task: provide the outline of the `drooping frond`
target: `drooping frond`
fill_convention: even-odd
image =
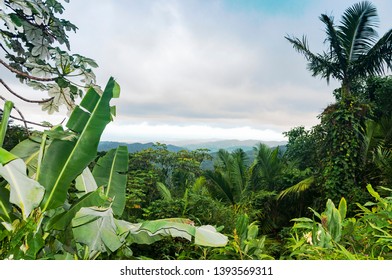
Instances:
[[[361,77],[366,77],[369,75],[373,76],[385,74],[385,68],[392,70],[392,29],[391,29],[381,37],[373,47],[368,51],[366,55],[361,56],[355,63],[355,68],[354,66],[352,70],[354,75]]]
[[[231,185],[227,178],[220,172],[213,171],[209,170],[207,170],[205,174],[206,178],[207,178],[212,182],[215,189],[219,193],[225,198],[231,202],[231,204],[235,205],[235,200]]]
[[[218,168],[223,168],[221,169],[226,170],[229,168],[231,159],[231,156],[229,152],[223,149],[220,149],[217,154],[217,159],[216,163]]]
[[[312,185],[314,181],[314,177],[312,176],[301,181],[295,185],[288,188],[280,192],[280,193],[277,197],[278,200],[282,199],[287,196],[293,195],[298,196],[302,193],[308,190]]]
[[[302,40],[298,38],[292,37],[288,37],[284,37],[292,44],[294,49],[298,52],[304,55],[307,61],[308,61],[307,68],[312,74],[312,76],[320,76],[326,79],[328,84],[331,77],[342,80],[343,74],[340,67],[340,63],[333,60],[331,60],[331,56],[329,53],[317,54],[312,53],[309,49],[306,37],[303,35]]]
[[[168,201],[172,201],[172,196],[170,191],[163,183],[159,182],[157,182],[157,188],[163,200]]]

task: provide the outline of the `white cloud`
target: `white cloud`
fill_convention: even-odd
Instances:
[[[270,129],[257,129],[249,127],[250,126],[225,128],[219,127],[213,127],[205,125],[189,125],[185,126],[162,124],[164,125],[152,125],[146,122],[137,124],[119,125],[115,123],[110,124],[107,128],[102,138],[104,140],[113,140],[113,137],[119,141],[132,142],[148,142],[171,141],[200,139],[236,139],[240,140],[255,139],[263,139],[264,141],[277,140],[284,140],[283,134]]]
[[[96,59],[100,66],[96,71],[100,83],[104,84],[110,76],[115,76],[122,90],[120,99],[115,101],[118,108],[118,116],[105,134],[106,138],[128,140],[139,137],[159,137],[158,132],[165,138],[191,137],[198,138],[212,134],[241,137],[281,137],[281,132],[300,125],[311,126],[318,123],[317,117],[327,105],[333,101],[332,91],[338,84],[333,81],[329,87],[324,80],[311,77],[306,68],[306,60],[294,51],[289,43],[284,39],[284,35],[308,36],[311,49],[316,52],[323,51],[324,27],[318,18],[321,13],[333,14],[338,22],[343,11],[356,1],[308,1],[302,11],[288,14],[284,10],[271,16],[263,10],[242,10],[228,9],[223,0],[207,1],[154,0],[150,1],[107,0],[83,0],[65,4],[66,12],[64,16],[79,27],[78,33],[70,36],[72,51]],[[392,10],[392,1],[374,0],[381,18],[380,34],[386,31],[388,12]],[[29,115],[40,116],[39,109],[34,111],[28,106]],[[276,131],[266,133],[266,129]]]

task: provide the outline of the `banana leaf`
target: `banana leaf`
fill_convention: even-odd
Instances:
[[[69,137],[66,139],[54,139],[45,153],[42,163],[41,170],[46,171],[39,175],[39,183],[44,186],[46,190],[44,198],[41,204],[42,211],[56,208],[63,205],[66,199],[69,186],[96,156],[97,149],[100,138],[106,126],[112,119],[110,104],[110,100],[119,96],[119,87],[112,77],[110,78],[102,95],[100,95],[92,88],[89,89],[79,106],[75,107],[66,126],[75,133],[75,137]]]
[[[33,209],[39,205],[43,197],[45,189],[36,181],[28,177],[26,173],[26,165],[22,159],[15,159],[5,164],[6,165],[0,164],[0,175],[9,183],[10,187],[10,202],[18,206],[21,210],[24,221],[29,215]]]
[[[128,223],[129,234],[127,239],[129,243],[150,244],[167,236],[184,238],[190,241],[194,238],[194,243],[203,246],[217,247],[226,246],[228,239],[225,235],[218,233],[214,227],[207,225],[196,227],[192,224],[194,223],[188,219],[174,218],[169,219],[165,219],[150,221],[146,221],[142,223],[134,224]],[[124,227],[126,222],[122,221]]]
[[[104,189],[100,188],[95,191],[87,193],[76,202],[75,202],[70,209],[64,212],[57,215],[50,220],[47,226],[48,230],[54,229],[59,230],[63,230],[69,225],[76,214],[81,208],[86,207],[98,207],[102,206],[107,202],[107,198],[103,194],[103,190]]]
[[[204,246],[210,246],[217,247],[227,245],[228,238],[222,234],[217,232],[215,228],[211,226],[207,226],[195,227],[191,221],[187,219],[166,219],[151,221],[147,221],[135,224],[120,220],[115,219],[111,208],[106,209],[92,208],[81,208],[72,221],[73,233],[76,241],[85,245],[90,249],[91,253],[98,251],[103,252],[109,251],[113,252],[125,243],[150,244],[161,239],[165,236],[179,237],[184,238],[190,241],[193,239],[196,244]]]
[[[124,210],[126,201],[126,188],[127,178],[126,174],[128,167],[128,150],[126,146],[120,146],[116,149],[111,149],[106,155],[99,159],[92,172],[98,186],[104,186],[105,190],[105,195],[112,199],[112,207],[114,215],[121,216]]]
[[[28,172],[30,176],[36,173],[37,169],[38,157],[40,149],[40,147],[41,137],[30,137],[30,138],[23,141],[16,145],[10,152],[20,158],[24,160],[26,165],[28,169]]]
[[[5,137],[9,119],[13,106],[13,102],[9,101],[6,101],[4,105],[4,108],[2,112],[2,118],[0,124],[0,147],[2,147],[4,142]]]
[[[95,191],[98,187],[98,186],[89,168],[88,167],[83,170],[83,172],[76,178],[75,185],[76,189],[83,194],[87,194],[87,193]]]
[[[84,244],[88,246],[90,252],[114,252],[126,241],[118,233],[116,224],[115,223],[113,213],[111,208],[101,210],[98,208],[81,208],[77,213],[75,217],[72,221],[72,228],[75,239],[75,241]]]

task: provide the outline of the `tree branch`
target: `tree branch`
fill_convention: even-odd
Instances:
[[[26,123],[34,125],[43,127],[50,128],[53,126],[48,124],[47,125],[34,122],[30,121],[20,118],[12,116],[10,116],[10,118],[20,121],[24,122],[26,125]]]
[[[39,101],[40,100],[33,100],[27,99],[21,96],[12,90],[10,88],[0,77],[0,82],[10,93],[24,101],[30,103],[39,103],[37,104],[45,103],[50,101],[55,97],[52,97],[48,99],[44,99]]]
[[[6,63],[6,62],[1,59],[0,60],[0,64],[1,64],[7,68],[7,69],[16,74],[27,78],[31,80],[41,81],[46,82],[53,81],[56,79],[54,78],[41,78],[29,75],[30,74],[21,71],[12,67]]]
[[[19,120],[23,122],[25,127],[26,133],[29,137],[30,135],[30,134],[27,124],[27,122],[24,117],[22,113],[18,108],[13,105],[13,109],[15,109],[21,117],[20,119],[18,118],[16,118],[12,116],[10,116],[11,118]],[[6,102],[8,100],[4,98],[4,97],[0,95],[0,99]],[[3,111],[2,109],[1,111]]]

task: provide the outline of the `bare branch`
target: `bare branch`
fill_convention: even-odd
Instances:
[[[23,115],[19,109],[13,105],[13,109],[15,109],[21,117],[21,119],[17,119],[23,122],[25,127],[26,133],[29,137],[30,135],[29,130],[27,125],[27,121],[25,119]],[[0,95],[0,99],[6,102],[7,100],[7,99]],[[11,118],[15,119],[14,117],[10,116]]]
[[[30,136],[30,133],[27,124],[30,124],[43,127],[50,128],[53,126],[48,124],[47,125],[34,122],[26,120],[24,117],[24,116],[20,110],[17,107],[13,106],[13,110],[14,109],[17,111],[20,116],[20,118],[11,115],[11,116],[9,117],[15,120],[22,121],[24,124],[26,132],[26,134]],[[0,99],[4,101],[8,101],[4,97],[0,95]],[[4,110],[0,109],[1,112]]]
[[[6,62],[1,59],[0,58],[0,63],[4,66],[9,70],[14,73],[16,73],[16,74],[27,78],[31,80],[41,81],[46,82],[53,81],[56,79],[54,78],[41,78],[29,75],[30,74],[17,70],[19,69],[16,69],[7,64]]]
[[[33,100],[27,99],[21,96],[12,90],[10,88],[2,79],[0,79],[0,83],[3,84],[3,85],[10,93],[24,101],[30,103],[39,103],[37,104],[45,103],[50,101],[55,97],[48,98],[50,99],[37,100]]]
[[[42,127],[51,128],[52,126],[53,125],[38,123],[30,121],[20,118],[12,116],[9,116],[13,119],[24,122],[26,125],[26,123]]]

